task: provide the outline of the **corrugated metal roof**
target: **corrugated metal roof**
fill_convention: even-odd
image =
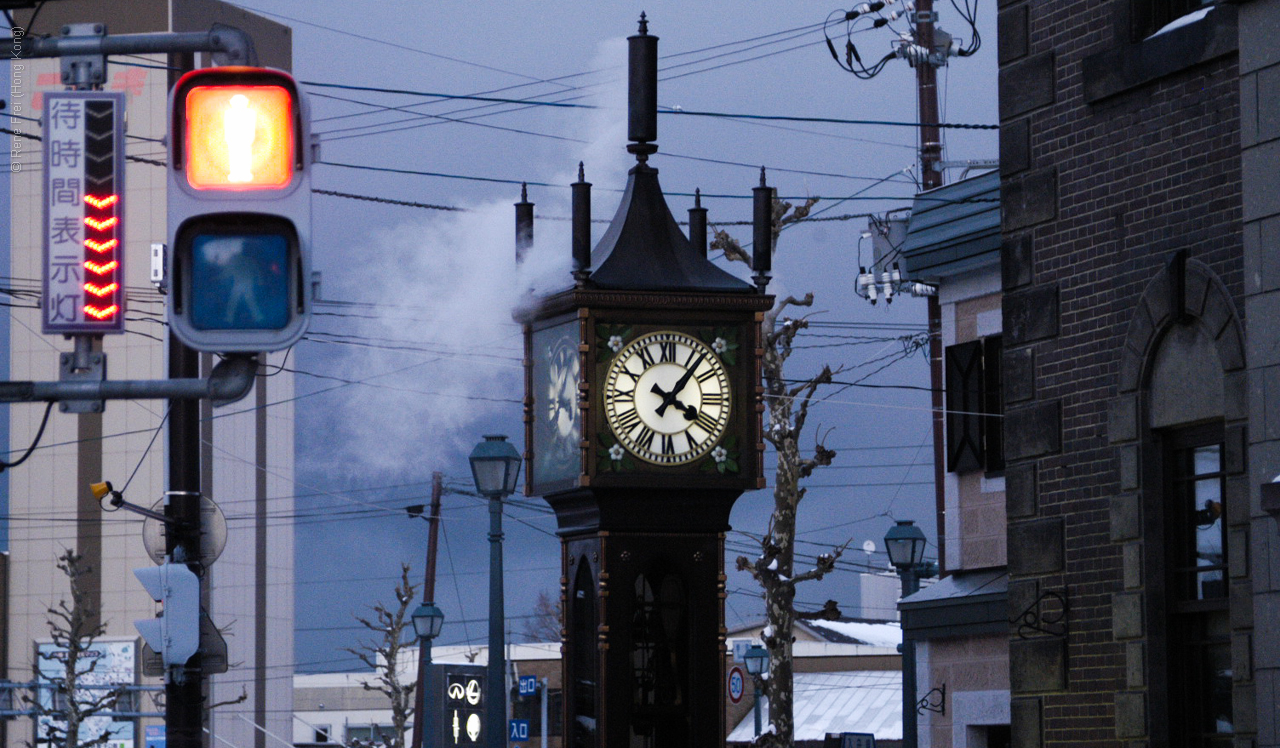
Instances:
[[[966,272],[999,262],[1001,241],[1000,180],[997,170],[916,195],[902,254],[907,275],[914,280],[931,280]]]
[[[902,675],[900,671],[848,671],[823,673],[794,673],[794,720],[796,741],[821,740],[829,733],[856,732],[873,733],[878,740],[902,740]],[[730,733],[727,739],[728,743],[748,743],[754,738],[754,715],[749,713]],[[767,699],[762,698],[762,724],[768,725]]]

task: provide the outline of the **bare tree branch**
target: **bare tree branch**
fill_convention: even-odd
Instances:
[[[763,682],[774,730],[755,741],[762,748],[791,748],[794,738],[792,649],[793,627],[796,620],[840,616],[834,601],[819,611],[800,613],[795,608],[796,584],[820,579],[833,570],[844,547],[820,556],[813,568],[797,572],[795,568],[796,521],[799,504],[807,492],[799,483],[820,467],[830,465],[837,454],[825,446],[826,432],[816,439],[812,455],[801,455],[800,437],[807,424],[810,406],[818,390],[831,383],[842,367],[824,366],[816,375],[797,382],[784,378],[784,369],[794,350],[796,338],[809,328],[812,312],[797,318],[784,316],[797,310],[811,308],[815,299],[811,292],[800,298],[788,295],[764,316],[762,331],[764,349],[761,364],[768,420],[763,437],[776,448],[777,468],[774,484],[774,505],[758,558],[737,557],[736,568],[751,575],[763,592],[767,625],[761,635],[769,655],[769,677]],[[772,233],[774,243],[784,226],[804,219],[817,199],[811,199],[798,208],[774,199]]]
[[[373,619],[356,616],[357,621],[378,636],[375,640],[363,643],[359,648],[348,648],[344,650],[354,655],[374,671],[374,677],[361,684],[364,690],[377,692],[387,696],[391,704],[392,719],[391,732],[382,736],[384,748],[406,748],[407,726],[413,715],[416,682],[401,681],[401,667],[407,646],[404,642],[406,628],[411,629],[409,614],[416,590],[415,586],[409,581],[409,564],[402,564],[401,578],[394,589],[396,605],[391,608],[380,603],[373,606]],[[373,745],[364,741],[353,741],[352,744]]]
[[[35,680],[48,683],[49,701],[27,694],[21,695],[21,701],[29,706],[43,729],[41,737],[62,748],[94,748],[105,745],[116,736],[107,726],[92,735],[82,738],[81,731],[86,722],[114,710],[117,702],[128,690],[124,687],[94,682],[98,659],[91,654],[97,638],[103,635],[106,629],[88,592],[82,585],[82,578],[92,570],[74,550],[67,549],[57,558],[57,567],[67,577],[71,599],[69,604],[65,599],[48,608],[47,623],[56,651],[39,656],[45,662],[55,661],[59,663],[58,675],[46,675],[38,662],[34,664]]]
[[[802,612],[797,613],[797,620],[837,620],[841,617],[841,613],[835,600],[827,600],[822,608],[816,611]]]
[[[246,688],[242,684],[242,691],[241,695],[234,699],[230,700],[217,702],[209,706],[210,710],[225,706],[229,706],[245,702],[247,700],[248,696]]]

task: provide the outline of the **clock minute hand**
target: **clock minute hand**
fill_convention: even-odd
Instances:
[[[688,382],[693,376],[695,371],[705,358],[705,354],[700,354],[696,360],[687,368],[685,372],[672,388],[671,393],[672,401],[681,392]]]
[[[661,417],[669,406],[676,404],[676,396],[681,392],[693,375],[695,370],[705,358],[705,354],[700,354],[696,360],[689,366],[681,377],[674,385],[669,393],[662,391],[658,384],[654,385],[651,391],[662,396],[663,401],[656,410],[657,415]],[[680,408],[688,412],[687,405]]]

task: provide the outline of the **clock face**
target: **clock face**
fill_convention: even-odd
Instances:
[[[534,416],[534,456],[529,466],[529,477],[534,485],[544,487],[575,479],[581,471],[581,416],[578,397],[580,370],[578,346],[578,320],[574,320],[534,331],[532,337],[532,394],[535,405]]]
[[[579,363],[576,341],[561,337],[548,346],[548,373],[545,391],[542,393],[546,410],[544,416],[559,438],[559,443],[576,449],[577,424],[579,415],[578,394]]]
[[[638,458],[659,465],[683,465],[703,457],[720,441],[728,425],[730,412],[729,380],[723,364],[712,348],[694,337],[681,332],[659,331],[640,336],[619,350],[609,365],[604,384],[604,409],[607,422],[621,445]]]

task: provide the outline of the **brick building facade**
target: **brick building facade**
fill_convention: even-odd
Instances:
[[[1280,472],[1273,377],[1280,353],[1275,217],[1280,211],[1276,171],[1280,46],[1266,33],[1280,28],[1280,2],[1192,6],[1183,0],[999,0],[1004,385],[1010,634],[1011,727],[1014,746],[1277,746],[1277,640],[1280,535],[1260,502],[1260,485]]]

